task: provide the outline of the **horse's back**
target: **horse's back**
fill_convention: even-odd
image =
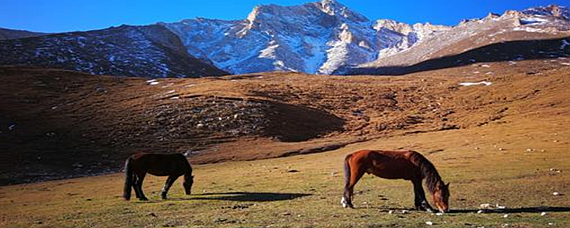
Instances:
[[[150,173],[150,174],[158,176],[176,175],[180,175],[184,173],[189,169],[191,169],[189,164],[185,156],[181,154],[159,154],[147,153],[139,152],[134,154],[130,157],[133,161],[133,166],[135,166],[135,169]]]
[[[418,152],[412,151],[397,151],[375,150],[360,150],[347,155],[352,157],[352,159],[357,159],[357,160],[361,159],[374,160],[397,160],[401,159],[408,160],[415,154]]]
[[[394,179],[410,179],[420,175],[419,167],[412,162],[411,157],[418,152],[410,151],[394,151],[372,150],[360,150],[349,155],[354,164],[362,167],[367,172],[383,178]]]

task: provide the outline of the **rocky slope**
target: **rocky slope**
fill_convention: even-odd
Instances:
[[[0,40],[0,65],[26,65],[73,70],[94,74],[103,74],[123,76],[160,77],[195,77],[211,75],[222,75],[227,73],[219,69],[189,55],[177,36],[165,28],[159,25],[151,25],[149,26],[123,26],[100,30],[54,34],[50,35],[7,40]]]
[[[567,44],[570,40],[565,38],[570,36],[570,22],[567,18],[569,10],[565,7],[552,5],[548,7],[538,7],[520,11],[508,11],[501,15],[489,14],[486,18],[466,20],[462,21],[459,25],[423,40],[411,48],[392,55],[380,56],[378,60],[356,66],[346,66],[336,71],[335,74],[403,74],[419,70],[422,67],[415,67],[425,61],[431,61],[461,54],[470,51],[472,58],[466,59],[457,59],[455,64],[444,64],[448,67],[483,61],[500,61],[496,58],[491,58],[488,50],[482,47],[494,44],[493,48],[502,52],[501,61],[518,60],[533,58],[552,58],[568,56],[568,48]],[[516,41],[551,39],[559,39],[557,44],[540,45],[521,45],[526,42],[511,42]],[[499,45],[506,42],[513,44],[521,44],[520,46],[506,45]],[[546,50],[552,49],[552,45],[556,46],[555,50]],[[482,50],[482,52],[475,54],[476,50]],[[551,51],[563,53],[550,54]],[[523,50],[527,48],[532,48],[532,50]],[[512,54],[506,57],[508,53]],[[477,55],[481,58],[475,57]]]
[[[175,23],[161,23],[180,36],[189,53],[199,58],[211,61],[218,67],[236,74],[269,71],[292,71],[322,74],[329,74],[341,66],[357,64],[373,61],[379,57],[404,50],[434,33],[448,29],[444,26],[435,26],[428,23],[411,25],[388,20],[372,21],[333,0],[321,0],[323,1],[294,6],[262,5],[255,7],[245,20],[227,21],[200,18],[185,20]]]
[[[33,32],[24,30],[17,30],[2,28],[0,28],[0,40],[15,39],[22,38],[39,36],[46,35],[46,33]]]

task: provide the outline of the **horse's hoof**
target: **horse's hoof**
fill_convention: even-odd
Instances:
[[[341,203],[344,208],[348,208],[349,206],[349,205],[344,197],[341,199]]]

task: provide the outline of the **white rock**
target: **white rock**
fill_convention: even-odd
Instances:
[[[558,192],[555,192],[551,193],[555,196],[557,196],[561,194]]]
[[[509,217],[509,214],[505,214],[504,216],[503,214],[503,218],[505,218]]]
[[[477,213],[480,214],[486,212],[483,210],[478,210]]]
[[[426,223],[427,225],[432,226],[434,223],[430,221],[427,221]]]
[[[395,212],[393,210],[389,210],[388,213],[389,214],[393,214]]]
[[[549,213],[546,212],[543,212],[542,211],[541,216],[545,216]]]
[[[490,207],[491,207],[489,203],[484,203],[486,204],[481,204],[480,207],[482,209],[490,209]]]
[[[435,214],[438,216],[441,216],[445,213],[439,212]]]

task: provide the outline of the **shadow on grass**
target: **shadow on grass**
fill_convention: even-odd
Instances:
[[[488,209],[482,210],[484,214],[501,213],[499,214],[510,213],[529,213],[552,212],[570,212],[570,207],[555,207],[541,206],[539,207],[524,207],[516,208],[494,209]],[[378,210],[382,212],[386,212],[393,211],[397,213],[402,211],[415,212],[426,212],[414,209],[416,208],[396,207],[392,207],[370,206],[364,206],[358,207],[357,205],[354,209],[360,210],[373,209]],[[476,213],[482,209],[451,209],[448,213],[454,214],[455,213],[459,214],[464,213]],[[434,213],[439,211],[435,210],[434,209]]]
[[[543,206],[539,207],[526,207],[516,208],[494,209],[489,209],[483,210],[483,213],[528,213],[549,212],[570,212],[570,207],[554,207]],[[449,214],[450,213],[476,213],[481,209],[453,209],[455,210],[450,210]]]
[[[227,201],[250,202],[260,202],[277,201],[290,200],[311,195],[312,194],[294,193],[282,193],[260,192],[226,192],[224,193],[213,193],[195,194],[188,200],[222,200]]]

